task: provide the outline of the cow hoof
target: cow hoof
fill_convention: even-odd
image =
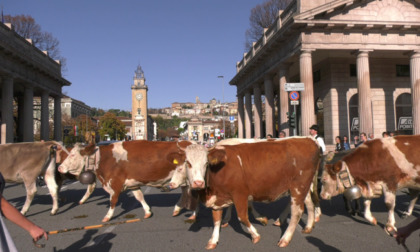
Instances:
[[[82,205],[84,202],[83,201],[79,201],[79,205]]]
[[[261,236],[257,236],[259,237],[252,238],[252,243],[255,244],[259,242],[261,238]]]
[[[320,220],[320,216],[316,216],[318,217],[315,217],[315,222],[319,222]]]
[[[272,224],[275,226],[276,226],[280,227],[281,225],[280,221],[278,220],[277,220]]]
[[[229,224],[227,221],[226,223],[222,223],[221,227],[224,228],[230,225]]]
[[[267,217],[257,217],[259,218],[255,218],[264,226],[266,226],[268,222],[268,221]]]
[[[179,215],[180,211],[174,211],[172,217],[175,217]]]
[[[152,213],[146,213],[144,217],[144,219],[150,218],[152,215]]]
[[[207,250],[212,250],[216,248],[217,244],[214,244],[208,243],[206,247]]]
[[[377,221],[376,218],[373,218],[371,222],[372,225],[376,226],[377,225]]]
[[[386,225],[384,229],[387,234],[391,236],[393,236],[396,232],[397,231],[396,228],[390,225]]]
[[[302,233],[307,234],[308,234],[312,232],[312,228],[305,227],[302,231]]]
[[[411,215],[406,212],[404,212],[401,217],[403,219],[407,219],[409,217],[411,217],[409,216]]]
[[[103,222],[107,222],[111,219],[107,217],[106,217],[101,221]]]
[[[289,244],[290,243],[282,240],[280,240],[280,241],[277,245],[280,247],[287,247]]]

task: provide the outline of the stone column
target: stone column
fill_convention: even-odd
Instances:
[[[420,51],[417,51],[412,54],[411,53],[410,62],[410,72],[411,80],[412,106],[413,129],[413,135],[419,135],[420,133]]]
[[[242,94],[237,94],[238,100],[238,138],[244,138],[244,99],[244,95]]]
[[[1,133],[1,144],[9,143],[13,143],[13,136],[14,138],[13,129],[13,77],[9,76],[3,76],[2,79],[2,100],[1,104],[2,108]]]
[[[274,96],[273,83],[272,76],[268,75],[266,75],[264,80],[265,96],[265,115],[266,131],[266,135],[270,134],[274,136],[274,119],[273,121],[274,115]]]
[[[263,137],[262,134],[262,106],[261,93],[261,89],[260,84],[256,84],[253,86],[254,100],[255,107],[254,114],[254,126],[255,134],[253,134],[257,137]]]
[[[359,113],[359,133],[365,132],[366,134],[373,133],[372,120],[372,110],[371,91],[370,82],[369,59],[369,54],[368,56],[369,51],[359,51],[356,53],[357,57],[357,84],[359,99],[358,109]]]
[[[40,135],[41,140],[48,141],[49,139],[49,93],[45,91],[43,91],[41,95],[41,137]]]
[[[23,95],[17,97],[18,103],[18,121],[17,130],[18,142],[23,142],[24,121],[24,99]]]
[[[33,142],[34,140],[34,131],[33,126],[34,128],[33,113],[33,88],[30,86],[26,86],[24,92],[24,102],[23,121],[24,125],[23,134],[23,141],[26,142]]]
[[[300,80],[304,85],[305,91],[300,91],[301,111],[301,128],[302,136],[306,136],[310,135],[309,133],[309,129],[312,125],[316,123],[314,104],[313,80],[312,59],[312,50],[302,50],[300,57]]]
[[[251,92],[250,90],[246,90],[245,93],[245,124],[246,138],[251,138],[251,131],[252,113],[252,107],[251,96]]]
[[[58,141],[62,141],[62,137],[61,120],[62,120],[61,113],[61,97],[54,97],[54,140]]]
[[[289,69],[290,65],[281,65],[279,69],[278,76],[279,74],[279,94],[280,100],[279,121],[279,132],[283,130],[286,134],[286,136],[291,136],[290,132],[289,131],[289,127],[287,121],[287,114],[286,114],[289,110],[289,103],[288,92],[285,91],[285,85],[289,80]]]

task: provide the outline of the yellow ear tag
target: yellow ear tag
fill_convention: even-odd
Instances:
[[[175,158],[173,162],[174,164],[178,164],[178,162]]]

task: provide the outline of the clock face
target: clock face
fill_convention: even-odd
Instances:
[[[143,97],[143,96],[141,93],[137,93],[135,97],[136,97],[136,99],[140,101]]]

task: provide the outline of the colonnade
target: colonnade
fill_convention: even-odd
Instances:
[[[29,83],[21,83],[24,88],[23,95],[21,94],[17,95],[18,107],[17,112],[18,116],[17,135],[19,142],[34,142],[34,87]],[[1,75],[2,82],[1,123],[1,144],[10,143],[14,143],[14,130],[13,109],[15,77],[11,75]],[[41,91],[41,140],[49,141],[49,101],[50,93],[46,90]],[[54,98],[54,140],[61,141],[62,137],[61,126],[61,96],[55,95]]]
[[[288,95],[283,85],[289,81],[289,75],[290,63],[284,63],[275,70],[279,85],[277,93],[274,93],[273,74],[267,74],[242,92],[238,94],[238,138],[251,138],[252,134],[251,130],[252,118],[252,95],[254,95],[254,136],[259,137],[266,137],[262,135],[262,119],[263,121],[261,96],[262,96],[261,88],[264,84],[265,108],[265,132],[274,136],[276,128],[275,125],[274,100],[276,94],[278,99],[279,109],[279,114],[278,119],[279,131],[284,130],[289,137],[292,132],[287,124],[287,116],[286,114],[289,110],[289,100]],[[360,132],[373,133],[372,108],[369,62],[369,53],[373,50],[359,50],[353,54],[356,56],[357,80],[357,85],[359,97],[359,110]],[[315,50],[309,50],[305,49],[300,52],[299,59],[300,82],[304,84],[305,90],[300,92],[301,122],[301,135],[309,135],[309,129],[311,125],[316,123],[313,83],[312,55]],[[410,70],[412,95],[413,123],[413,134],[420,134],[420,51],[414,51],[409,54],[410,60]],[[245,112],[244,109],[244,96],[245,98]]]

